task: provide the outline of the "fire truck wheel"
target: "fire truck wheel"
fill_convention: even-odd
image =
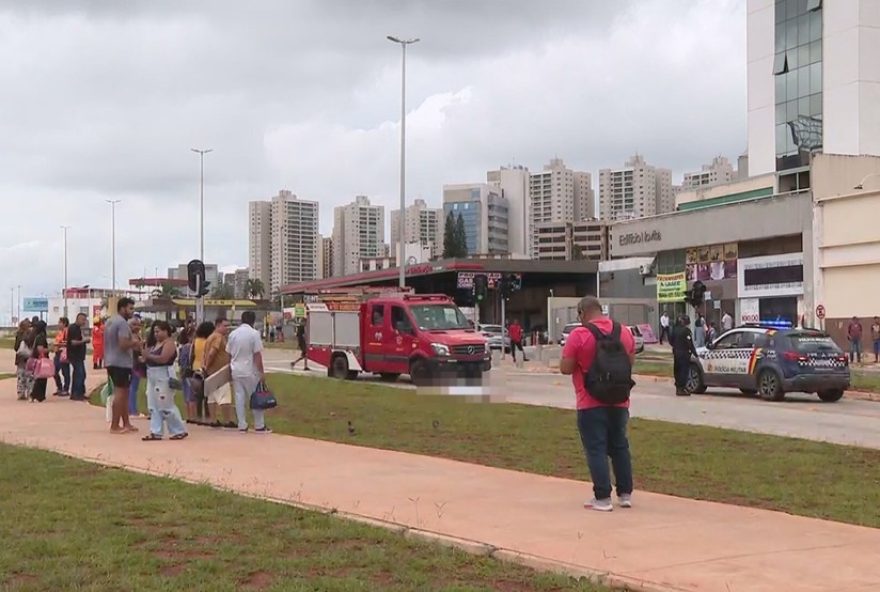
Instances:
[[[329,370],[330,377],[342,380],[348,378],[349,370],[348,361],[345,355],[341,354],[338,354],[333,357]]]
[[[427,364],[422,360],[413,360],[410,364],[410,376],[413,383],[418,386],[423,386],[428,384],[430,379],[430,372]]]

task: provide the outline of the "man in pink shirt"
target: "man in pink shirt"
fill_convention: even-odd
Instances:
[[[563,351],[560,369],[563,374],[571,375],[577,399],[577,423],[593,484],[594,498],[583,505],[588,508],[599,511],[611,511],[613,507],[611,497],[612,488],[608,462],[610,456],[620,507],[632,507],[633,482],[631,460],[627,435],[627,424],[629,416],[629,397],[626,389],[625,400],[613,403],[601,401],[588,392],[586,383],[587,375],[597,358],[597,339],[586,325],[590,324],[603,335],[612,336],[619,331],[619,344],[622,348],[623,364],[629,366],[623,370],[630,373],[635,357],[635,341],[628,328],[620,325],[603,315],[600,303],[596,297],[586,296],[578,304],[578,316],[583,326],[572,331],[566,341]]]

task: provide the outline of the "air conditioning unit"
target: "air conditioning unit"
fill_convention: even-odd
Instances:
[[[644,277],[652,275],[654,271],[653,264],[642,264],[639,269],[640,275]]]

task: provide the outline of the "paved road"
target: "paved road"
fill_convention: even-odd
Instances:
[[[632,408],[633,416],[688,424],[721,427],[752,432],[794,437],[880,449],[880,403],[845,399],[833,404],[822,403],[813,395],[788,395],[785,402],[773,403],[726,389],[712,389],[707,394],[683,398],[675,397],[673,387],[668,383],[641,382],[634,390]],[[574,400],[570,379],[551,372],[539,373],[517,371],[507,362],[492,370],[487,384],[498,398],[507,402],[574,409]],[[267,355],[267,366],[271,371],[288,372],[291,352],[272,352]],[[402,388],[413,388],[402,380],[396,385]],[[324,377],[323,368],[311,373]],[[376,380],[364,376],[363,380]]]

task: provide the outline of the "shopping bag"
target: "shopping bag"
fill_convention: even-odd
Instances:
[[[114,386],[112,380],[108,376],[108,381],[101,390],[100,395],[101,403],[106,405],[108,399],[112,398]]]
[[[265,410],[277,407],[277,401],[275,397],[268,388],[264,381],[261,381],[257,386],[250,398],[250,409]]]
[[[55,370],[53,361],[46,357],[42,357],[37,359],[36,365],[34,371],[34,375],[36,379],[48,379],[54,377],[55,373]]]

